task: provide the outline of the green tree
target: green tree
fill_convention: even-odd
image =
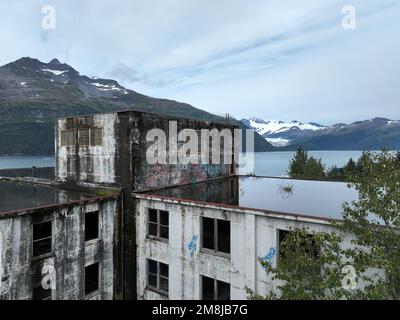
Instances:
[[[343,171],[345,178],[350,177],[352,175],[357,174],[358,170],[358,168],[356,163],[351,157],[347,164],[343,167]]]
[[[321,159],[316,159],[312,157],[310,157],[307,161],[305,168],[304,177],[306,179],[318,180],[326,178],[325,173],[325,168],[321,161]]]
[[[300,148],[299,149],[298,148],[294,157],[290,162],[289,167],[289,176],[292,178],[301,178],[304,176],[306,164],[307,164],[308,156],[307,152],[304,149]]]
[[[336,166],[334,166],[330,168],[326,175],[328,180],[344,181],[344,172],[343,168],[339,168]]]
[[[343,267],[341,258],[342,250],[340,246],[342,239],[340,236],[334,233],[311,233],[307,228],[299,228],[293,230],[286,235],[279,247],[279,254],[275,268],[271,263],[260,258],[260,262],[264,268],[267,274],[271,276],[272,281],[277,281],[277,285],[278,292],[274,291],[269,292],[265,297],[256,295],[252,290],[247,289],[250,299],[263,299],[272,300],[276,299],[291,300],[317,300],[338,299],[345,296],[349,293],[342,287],[342,276],[341,271]]]
[[[261,261],[268,275],[278,283],[278,291],[272,291],[265,297],[261,297],[248,290],[249,297],[255,299],[400,299],[400,171],[398,155],[383,150],[379,153],[364,152],[357,164],[357,169],[349,175],[349,187],[354,188],[358,193],[358,199],[350,203],[345,203],[343,207],[343,221],[332,223],[333,233],[314,233],[310,238],[310,231],[305,229],[294,229],[280,245],[278,262],[275,267],[269,263]],[[344,278],[343,267],[352,265],[356,273],[356,281],[363,285],[349,290],[343,284]],[[343,244],[343,235],[352,235],[351,246],[346,248]],[[310,245],[317,249],[311,250]],[[322,270],[314,273],[313,270]]]
[[[349,176],[349,185],[358,191],[358,200],[344,205],[343,222],[337,226],[341,231],[353,234],[356,238],[352,241],[353,247],[345,251],[346,255],[353,260],[353,265],[366,284],[365,290],[358,292],[359,298],[390,299],[400,299],[400,235],[399,231],[400,223],[400,169],[397,163],[397,155],[384,150],[378,153],[364,152],[358,163],[360,171]],[[379,276],[380,272],[370,272],[373,270],[383,270],[385,277]],[[369,275],[363,274],[368,270],[370,271]]]
[[[325,168],[320,159],[316,159],[312,157],[309,157],[307,152],[300,147],[296,152],[294,158],[290,161],[288,173],[291,178],[302,179],[325,179]]]

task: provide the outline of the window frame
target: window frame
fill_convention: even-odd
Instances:
[[[99,147],[103,146],[103,136],[104,132],[103,128],[94,127],[96,128],[86,128],[63,130],[60,131],[60,143],[61,147],[72,147],[77,145],[84,147]],[[86,143],[82,143],[83,136],[84,138]]]
[[[44,256],[52,255],[53,253],[54,246],[53,239],[53,220],[47,220],[45,221],[32,223],[32,257],[33,259],[37,259]],[[34,231],[35,225],[47,224],[48,222],[50,225],[50,229],[51,233],[50,236],[45,237],[43,238],[35,239],[35,236]],[[35,244],[46,241],[47,241],[50,240],[50,251],[35,255]]]
[[[165,263],[151,259],[146,259],[146,286],[148,289],[157,293],[164,296],[169,297],[169,283],[170,285],[169,278],[169,265]],[[149,266],[150,262],[155,262],[157,265],[157,274],[151,273],[150,274],[150,270]],[[150,285],[150,283],[149,279],[150,275],[155,276],[156,276],[157,284],[157,288],[152,285]],[[168,277],[161,275],[161,265],[163,265],[167,267],[168,273]],[[168,288],[166,292],[164,289],[161,289],[161,278],[167,281],[168,285]]]
[[[213,281],[213,300],[209,300],[212,301],[230,301],[231,299],[231,284],[227,282],[223,281],[213,278],[203,275],[201,275],[201,300],[205,300],[204,297],[204,288],[203,284],[204,282],[204,278],[206,278]],[[229,298],[230,299],[226,300],[219,299],[219,295],[218,284],[220,283],[225,284],[229,286]]]
[[[100,239],[100,211],[98,210],[94,211],[87,212],[84,214],[85,232],[85,243],[93,241],[99,241]],[[87,239],[87,235],[86,230],[87,232],[87,226],[86,219],[87,215],[91,215],[96,214],[97,216],[97,237],[93,238]]]
[[[169,242],[169,219],[170,213],[169,211],[151,208],[147,208],[146,225],[146,234],[147,238],[163,242]],[[163,212],[167,213],[168,217],[168,225],[165,225],[161,224],[161,212]],[[157,212],[157,222],[151,222],[150,219],[150,211],[153,210]],[[157,235],[150,234],[150,224],[158,226],[157,227]],[[165,238],[161,236],[161,227],[167,228],[168,230],[168,238]]]
[[[231,254],[231,221],[229,220],[218,219],[218,218],[201,217],[200,232],[201,230],[200,245],[200,250],[206,253],[221,256],[225,258],[229,258],[230,260]],[[229,223],[229,231],[230,229],[229,236],[229,253],[223,251],[219,251],[218,230],[218,221],[226,222]],[[204,219],[209,219],[214,221],[214,234],[213,239],[214,245],[214,249],[204,247]]]
[[[86,298],[91,297],[96,295],[101,291],[100,284],[101,273],[100,262],[94,262],[94,263],[87,265],[84,268],[84,289],[83,287],[84,297]],[[86,292],[87,288],[87,285],[86,280],[87,280],[86,273],[87,268],[97,265],[97,288],[94,290],[88,293]]]
[[[90,140],[91,134],[91,130],[88,128],[83,128],[78,130],[78,145],[82,147],[86,147],[91,145]]]

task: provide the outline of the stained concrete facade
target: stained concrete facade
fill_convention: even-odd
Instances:
[[[178,162],[172,165],[169,158],[167,164],[149,164],[146,154],[153,142],[146,139],[147,133],[153,129],[160,129],[166,134],[167,148],[165,152],[169,153],[171,146],[170,140],[177,139],[174,135],[185,129],[191,129],[200,132],[204,129],[221,131],[228,128],[232,134],[237,127],[227,123],[220,123],[201,121],[185,118],[179,118],[150,113],[133,111],[100,114],[73,118],[59,119],[56,126],[56,165],[55,176],[57,182],[79,185],[91,184],[118,187],[122,189],[123,201],[123,214],[121,218],[121,226],[122,234],[116,249],[123,256],[116,267],[117,281],[123,286],[122,293],[118,290],[117,296],[127,299],[136,299],[136,260],[137,256],[135,200],[131,193],[135,191],[157,190],[164,187],[196,183],[215,178],[235,175],[236,167],[233,160],[233,151],[231,163],[209,164],[183,164]],[[222,147],[219,151],[221,159],[226,151]],[[178,149],[183,142],[176,141]],[[93,137],[96,132],[101,136]]]
[[[30,209],[20,209],[4,211],[0,211],[0,300],[37,299],[44,298],[35,296],[35,290],[42,287],[42,282],[46,275],[50,276],[53,288],[48,289],[46,295],[47,299],[115,299],[115,262],[118,258],[114,247],[117,242],[116,238],[120,236],[115,222],[120,213],[120,194],[105,196],[90,196],[74,201],[66,201],[65,195],[69,191],[60,191],[54,194],[57,199],[53,199],[56,204],[51,203]],[[51,226],[51,250],[43,254],[34,253],[34,227],[48,222]],[[98,236],[89,241],[85,241],[85,215],[94,213],[98,215]],[[85,290],[85,268],[92,265],[98,266],[97,289],[87,294]],[[40,193],[40,186],[30,185],[33,193],[29,196],[36,202],[35,192]],[[50,190],[55,188],[46,186]]]
[[[158,189],[163,187],[202,181],[217,177],[235,175],[235,166],[231,164],[170,164],[158,164],[150,165],[146,158],[146,152],[153,143],[146,141],[146,135],[152,129],[159,129],[165,132],[168,143],[173,131],[170,122],[176,122],[176,131],[179,132],[184,129],[192,129],[200,132],[203,129],[215,129],[222,130],[228,128],[232,130],[238,127],[227,124],[164,116],[157,114],[131,111],[106,114],[92,115],[83,117],[59,119],[56,128],[56,180],[63,182],[71,181],[77,183],[84,182],[123,186],[135,191]],[[92,140],[92,133],[97,129],[101,134],[101,144],[96,144]],[[91,138],[83,145],[81,135],[88,135],[88,131]],[[69,143],[62,140],[69,134],[70,136]]]

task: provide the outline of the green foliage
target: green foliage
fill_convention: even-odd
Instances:
[[[338,299],[346,296],[348,292],[342,288],[342,278],[341,271],[343,266],[341,259],[342,250],[339,246],[343,238],[333,233],[312,233],[307,229],[303,228],[293,230],[286,235],[279,248],[279,257],[275,268],[272,263],[260,259],[260,262],[272,280],[278,282],[277,291],[271,290],[266,297],[257,296],[252,290],[247,289],[250,299],[263,299],[272,300],[276,299],[291,300],[295,300]]]
[[[325,179],[325,168],[320,159],[316,159],[312,157],[309,157],[307,152],[299,147],[294,157],[290,162],[289,167],[289,171],[288,173],[291,178],[302,179]]]
[[[364,281],[368,284],[366,289],[358,295],[363,298],[377,298],[378,292],[381,299],[400,299],[400,234],[398,229],[400,225],[400,167],[398,161],[398,156],[385,150],[379,153],[365,152],[359,161],[358,165],[360,172],[349,176],[349,185],[356,189],[360,195],[358,201],[344,204],[344,223],[337,226],[341,231],[351,233],[355,235],[353,242],[354,248],[346,250],[346,254],[354,261],[354,266],[359,272],[363,272],[370,268],[383,270],[386,276],[378,279],[374,272],[371,276],[364,276]],[[365,248],[370,248],[366,252]]]
[[[328,170],[326,176],[328,180],[339,181],[347,181],[349,176],[353,175],[358,173],[360,169],[359,165],[351,158],[350,159],[346,165],[342,168],[338,168],[337,166],[334,166]]]
[[[346,174],[349,182],[349,186],[358,191],[359,197],[357,201],[344,204],[343,221],[332,223],[333,233],[312,233],[306,229],[295,229],[285,237],[279,248],[279,257],[276,265],[260,260],[269,278],[277,283],[277,290],[272,290],[264,297],[258,296],[248,289],[249,299],[400,299],[400,160],[400,156],[384,150],[379,153],[364,152],[356,165],[352,159],[343,170]],[[343,284],[344,278],[343,267],[349,265],[353,266],[356,273],[355,281],[363,285],[348,289]],[[343,235],[352,235],[350,248],[343,245]]]

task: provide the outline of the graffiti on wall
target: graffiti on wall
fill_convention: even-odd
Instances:
[[[262,259],[263,261],[267,262],[271,262],[274,257],[275,257],[276,253],[276,248],[272,247],[271,247],[269,251]]]
[[[191,240],[188,245],[188,248],[190,252],[190,257],[194,257],[193,256],[197,249],[197,242],[199,238],[199,235],[193,235],[192,239]]]

